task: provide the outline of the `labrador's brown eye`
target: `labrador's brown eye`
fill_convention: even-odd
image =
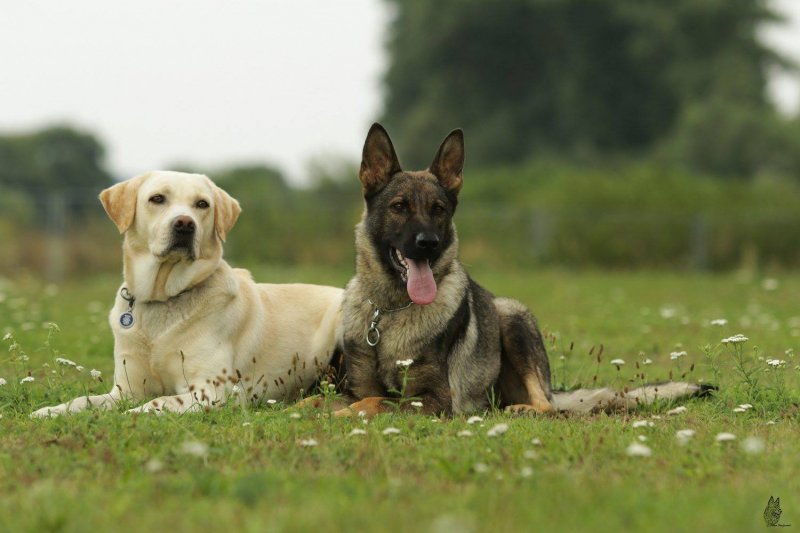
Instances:
[[[149,202],[156,204],[163,204],[165,200],[164,196],[160,194],[157,194],[149,198]]]
[[[444,213],[445,209],[441,204],[435,204],[432,210],[434,215],[440,215]]]
[[[205,209],[209,207],[209,203],[207,201],[203,200],[200,200],[195,203],[196,207],[201,209]]]

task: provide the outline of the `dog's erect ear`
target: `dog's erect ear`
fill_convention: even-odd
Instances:
[[[235,224],[241,212],[241,208],[238,202],[222,189],[214,185],[214,222],[215,232],[222,242],[225,242],[227,234]]]
[[[400,163],[388,134],[380,124],[374,123],[368,133],[362,153],[362,160],[359,173],[359,178],[362,184],[362,189],[365,195],[369,195],[378,191],[385,186],[393,175],[401,171]]]
[[[444,140],[440,146],[432,162],[429,170],[436,176],[440,184],[448,191],[454,194],[458,194],[463,184],[464,148],[464,139],[462,129],[455,129]]]
[[[100,193],[99,198],[105,210],[109,217],[116,225],[120,233],[125,233],[133,223],[135,215],[138,191],[141,185],[149,174],[144,174],[116,184],[104,190]]]

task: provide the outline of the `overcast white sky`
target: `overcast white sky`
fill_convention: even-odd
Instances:
[[[229,162],[271,162],[302,182],[307,159],[338,153],[356,160],[368,126],[380,110],[380,81],[385,62],[383,44],[388,14],[381,0],[314,1],[302,0],[220,2],[211,0],[111,2],[107,0],[24,0],[4,2],[0,15],[0,131],[24,131],[55,122],[69,122],[96,132],[107,145],[110,167],[122,178],[185,161],[209,172]],[[800,61],[800,0],[775,0],[775,5],[791,17],[790,25],[765,32],[765,38]],[[774,78],[772,90],[782,108],[795,113],[800,103],[797,77]]]

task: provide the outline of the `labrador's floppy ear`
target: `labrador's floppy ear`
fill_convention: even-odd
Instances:
[[[144,174],[116,184],[104,190],[100,193],[99,198],[105,210],[109,217],[116,225],[120,233],[125,233],[133,223],[135,215],[138,191],[141,185],[150,174]]]
[[[430,166],[430,170],[437,178],[439,182],[447,191],[457,195],[462,187],[463,181],[464,151],[464,139],[462,129],[455,129],[444,140],[440,146]]]
[[[368,196],[382,189],[389,181],[392,176],[401,170],[400,164],[388,133],[379,123],[374,123],[369,130],[363,149],[359,175],[364,195]]]
[[[227,234],[235,224],[241,212],[241,208],[239,202],[233,198],[225,191],[214,184],[214,222],[215,232],[222,242],[225,242]]]

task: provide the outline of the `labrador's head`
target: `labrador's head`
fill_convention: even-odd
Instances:
[[[117,184],[100,193],[100,200],[108,215],[129,241],[147,249],[151,255],[162,259],[195,260],[211,250],[217,250],[236,221],[241,210],[238,202],[203,175],[166,171],[154,171]]]

